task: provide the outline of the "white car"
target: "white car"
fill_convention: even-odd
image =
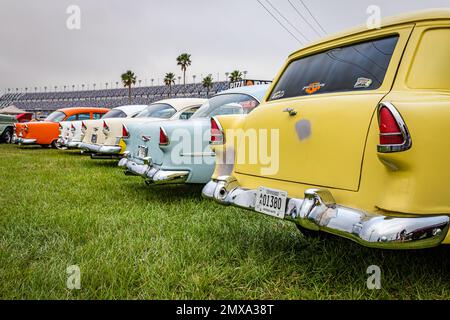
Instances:
[[[108,112],[103,115],[99,115],[98,117],[91,120],[64,121],[59,123],[60,136],[58,137],[57,146],[60,149],[75,148],[79,148],[83,138],[83,123],[85,128],[89,122],[94,121],[101,119],[122,118],[130,118],[134,116],[143,110],[148,106],[146,105],[125,105],[123,106],[115,107]]]
[[[207,101],[206,99],[192,98],[174,98],[154,102],[149,105],[139,113],[131,118],[102,119],[89,122],[84,130],[85,134],[79,148],[90,153],[92,158],[118,158],[122,157],[126,149],[126,145],[123,138],[128,136],[126,124],[135,123],[161,122],[169,120],[182,119],[186,120],[190,118],[201,105]]]

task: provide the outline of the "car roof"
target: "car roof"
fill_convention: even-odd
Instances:
[[[168,104],[175,108],[178,111],[185,109],[187,107],[196,105],[200,105],[204,104],[207,100],[208,99],[194,98],[173,98],[171,99],[166,99],[153,102],[152,104]]]
[[[437,20],[450,19],[450,9],[446,8],[442,8],[440,9],[431,9],[411,12],[384,18],[381,21],[381,27],[384,28],[396,25],[404,24],[409,23],[415,23],[423,21],[432,20]],[[329,42],[360,33],[366,32],[369,30],[366,25],[362,25],[346,30],[342,32],[336,33],[313,42],[289,55],[290,57],[299,53],[300,52],[318,45],[323,45]]]
[[[56,110],[59,111],[64,112],[65,114],[69,116],[75,114],[85,112],[108,112],[109,110],[108,108],[90,107],[72,107],[70,108],[63,108]]]
[[[147,107],[149,105],[122,105],[124,106],[119,106],[112,109],[122,110],[125,114],[129,115],[134,114],[141,111]]]
[[[237,93],[246,94],[251,96],[258,100],[258,102],[261,102],[270,86],[270,84],[264,84],[262,85],[255,85],[239,87],[222,91],[217,94],[218,95],[233,93]]]

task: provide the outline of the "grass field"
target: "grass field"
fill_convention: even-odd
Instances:
[[[450,246],[421,251],[383,251],[364,248],[344,239],[312,239],[303,237],[292,224],[239,209],[221,206],[201,198],[201,186],[167,186],[147,187],[141,178],[125,176],[114,160],[92,160],[76,151],[61,151],[36,147],[19,148],[11,145],[0,145],[0,299],[291,299],[450,299]],[[377,265],[382,269],[381,290],[369,290],[366,285],[367,269],[371,265]],[[77,264],[81,272],[81,290],[68,290],[66,267]]]

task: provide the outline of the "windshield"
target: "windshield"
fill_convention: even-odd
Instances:
[[[215,96],[208,100],[190,119],[201,118],[219,115],[234,114],[246,114],[253,110],[259,103],[256,99],[248,95],[238,93],[234,94],[230,93],[231,94],[223,94]]]
[[[66,116],[67,115],[63,112],[59,111],[56,111],[52,113],[45,119],[45,121],[54,122],[59,122],[63,120]]]
[[[171,106],[167,104],[163,104],[157,103],[158,104],[153,104],[149,106],[142,111],[137,115],[136,114],[136,118],[144,118],[148,117],[161,118],[167,119],[171,117],[176,113],[176,109]]]
[[[113,109],[107,112],[107,113],[103,115],[101,119],[116,118],[125,118],[128,116],[124,112],[118,109]]]

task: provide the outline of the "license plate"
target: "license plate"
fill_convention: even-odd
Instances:
[[[97,135],[95,134],[93,134],[91,138],[91,142],[94,143],[98,142],[97,141]]]
[[[144,146],[139,146],[138,148],[138,152],[137,154],[138,158],[143,158],[147,157],[148,152],[148,148]]]
[[[280,218],[284,218],[286,205],[287,196],[287,192],[285,191],[278,190],[261,187],[259,187],[257,191],[256,196],[255,211],[266,214],[272,216]]]

